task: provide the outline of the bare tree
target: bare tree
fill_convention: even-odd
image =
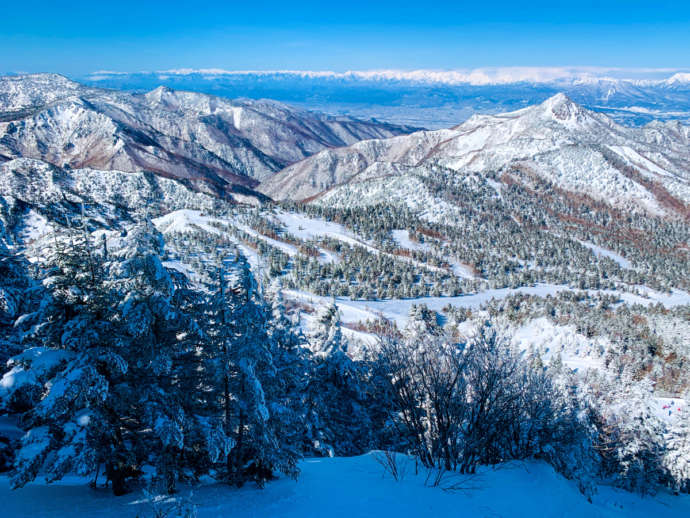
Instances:
[[[565,445],[576,443],[573,412],[537,362],[512,349],[509,341],[499,336],[491,325],[485,323],[468,344],[459,344],[446,335],[436,336],[420,334],[408,341],[385,340],[381,350],[381,359],[389,373],[394,413],[391,418],[398,425],[401,436],[406,438],[410,449],[426,468],[474,475],[479,464],[495,464],[508,460],[539,456],[553,461]]]

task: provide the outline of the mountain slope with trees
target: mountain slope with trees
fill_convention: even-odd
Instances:
[[[230,100],[203,94],[175,91],[161,87],[147,93],[127,93],[84,86],[57,75],[0,76],[0,161],[22,157],[43,160],[59,167],[86,168],[132,172],[148,171],[165,177],[183,180],[197,189],[218,194],[245,193],[282,168],[328,147],[348,145],[366,138],[381,138],[411,132],[411,128],[389,124],[361,121],[346,117],[333,117],[294,108],[272,101]]]

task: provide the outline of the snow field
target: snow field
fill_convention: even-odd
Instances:
[[[424,483],[428,473],[423,469],[416,475],[414,461],[399,454],[397,463],[405,477],[396,482],[376,460],[380,453],[373,452],[359,457],[311,458],[300,462],[301,474],[298,481],[280,478],[259,489],[250,484],[238,489],[219,484],[204,484],[194,488],[184,487],[178,495],[157,497],[160,509],[171,509],[176,502],[192,502],[199,518],[223,517],[244,518],[302,518],[327,516],[331,518],[432,517],[545,517],[572,518],[586,516],[594,518],[633,517],[680,517],[690,514],[690,495],[675,496],[665,493],[646,498],[602,485],[590,504],[573,483],[563,478],[544,462],[508,463],[497,468],[483,467],[473,477],[446,476],[438,487],[429,487]],[[3,501],[3,516],[9,518],[21,517],[42,518],[68,515],[72,518],[154,516],[151,500],[140,491],[114,498],[109,490],[88,488],[87,480],[71,477],[51,486],[37,481],[15,492],[9,489],[7,477],[0,477],[0,497]],[[457,490],[444,490],[455,483]]]

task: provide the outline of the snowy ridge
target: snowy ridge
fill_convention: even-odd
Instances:
[[[201,76],[209,79],[227,76],[288,77],[315,79],[377,81],[403,81],[413,83],[430,83],[450,85],[491,85],[519,83],[532,83],[571,82],[575,84],[589,84],[605,81],[624,84],[661,85],[668,86],[690,82],[690,74],[678,71],[673,75],[655,79],[641,79],[634,76],[664,75],[669,73],[668,69],[645,69],[641,70],[598,67],[519,67],[485,67],[472,69],[442,70],[419,69],[415,70],[384,69],[362,70],[353,70],[342,72],[323,70],[227,70],[219,68],[204,68],[200,69],[184,68],[162,70],[150,73],[142,72],[138,74],[165,76]],[[95,81],[103,81],[108,79],[137,74],[104,70],[91,73],[87,76]]]
[[[587,67],[501,67],[469,70],[378,70],[339,72],[327,71],[237,71],[217,69],[184,69],[153,72],[99,72],[85,76],[82,80],[94,86],[106,86],[131,90],[149,90],[162,84],[175,88],[238,97],[250,90],[256,98],[267,97],[333,114],[381,120],[433,129],[448,127],[461,122],[476,113],[494,114],[513,110],[541,102],[559,92],[563,92],[587,108],[605,112],[624,125],[642,126],[653,119],[690,121],[690,84],[687,80],[687,70],[667,69],[627,69]]]
[[[132,94],[86,87],[58,75],[0,76],[0,155],[6,158],[26,157],[40,159],[62,167],[118,170],[128,172],[146,170],[165,176],[186,180],[199,189],[223,194],[235,191],[235,184],[248,189],[285,166],[328,147],[348,145],[365,138],[381,138],[408,132],[407,128],[386,124],[360,121],[345,117],[335,118],[269,101],[231,100],[203,94],[174,91],[163,86],[145,94]]]
[[[340,185],[347,185],[386,175],[397,176],[437,165],[446,167],[460,174],[471,172],[526,170],[568,191],[587,194],[621,209],[660,215],[677,213],[663,204],[659,194],[623,167],[630,167],[652,183],[657,184],[687,207],[690,202],[690,155],[687,146],[687,131],[683,126],[672,128],[662,124],[640,129],[620,126],[604,115],[586,110],[559,93],[540,105],[497,116],[477,115],[453,129],[434,132],[421,132],[385,140],[364,141],[347,148],[325,151],[287,168],[260,186],[261,191],[274,198],[301,199],[311,198]],[[375,175],[366,174],[374,164],[378,168]],[[613,161],[603,146],[615,153]]]
[[[78,169],[67,172],[50,164],[37,160],[21,158],[0,164],[0,195],[19,199],[40,209],[46,209],[52,204],[56,204],[64,201],[103,205],[113,204],[135,210],[145,209],[146,205],[154,202],[163,206],[212,207],[216,202],[212,197],[192,191],[176,181],[144,173],[127,173],[120,171],[107,171],[88,169]],[[153,192],[158,199],[151,200]]]

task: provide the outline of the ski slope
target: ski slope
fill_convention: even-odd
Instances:
[[[424,297],[404,299],[369,300],[354,300],[344,297],[324,297],[298,290],[284,290],[284,296],[310,304],[325,305],[334,300],[341,313],[342,322],[357,322],[382,317],[395,322],[401,329],[406,324],[410,309],[414,305],[425,304],[430,310],[439,311],[447,305],[464,308],[477,309],[493,299],[503,299],[514,294],[534,295],[541,297],[554,296],[563,291],[572,290],[567,286],[541,283],[531,286],[525,286],[514,289],[510,288],[490,289],[482,292],[451,297]],[[637,287],[641,295],[625,292],[606,290],[584,290],[591,294],[607,294],[616,296],[624,303],[647,305],[660,303],[669,308],[690,303],[690,294],[680,290],[674,290],[669,294],[658,292],[645,287]]]
[[[607,257],[617,263],[623,268],[630,269],[632,266],[630,261],[626,259],[622,256],[612,251],[591,243],[584,241],[578,240],[579,243],[588,248],[598,257]]]

